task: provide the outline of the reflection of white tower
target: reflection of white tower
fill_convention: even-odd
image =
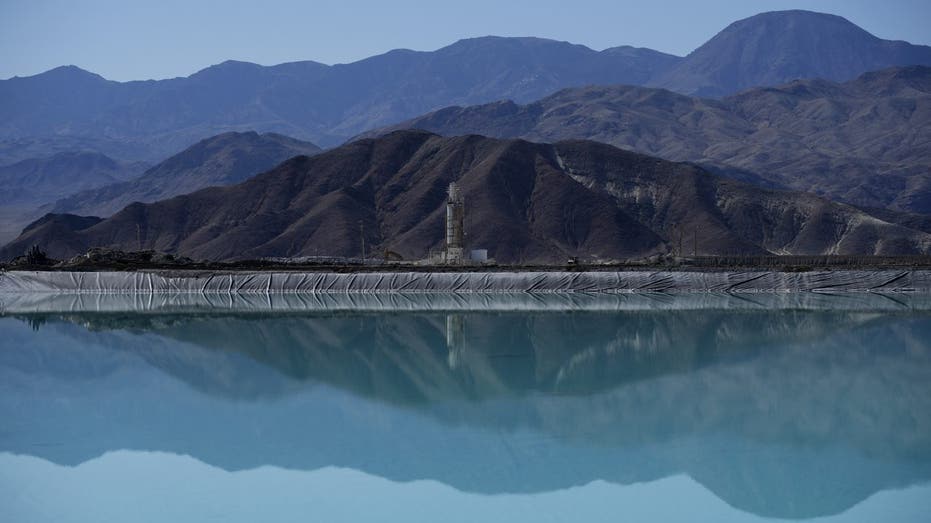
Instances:
[[[458,368],[465,348],[464,319],[462,315],[456,314],[448,314],[446,318],[446,337],[448,353],[448,366],[452,369]]]
[[[457,264],[463,262],[464,210],[464,200],[461,195],[457,184],[454,182],[449,184],[449,192],[447,204],[446,237],[446,244],[445,259],[446,263]]]

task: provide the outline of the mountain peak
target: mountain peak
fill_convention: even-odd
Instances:
[[[605,48],[602,52],[612,54],[632,57],[649,56],[661,57],[675,61],[682,58],[681,57],[644,47],[638,47],[627,45]]]
[[[258,64],[250,62],[245,61],[233,60],[226,60],[218,64],[209,67],[206,69],[252,69],[261,68],[262,66]]]
[[[464,38],[456,41],[450,46],[463,45],[488,44],[512,43],[531,44],[535,45],[544,44],[564,44],[568,42],[538,37],[528,36],[508,36],[486,35],[477,37]]]
[[[74,65],[63,65],[27,78],[36,78],[51,79],[57,81],[66,81],[70,82],[85,81],[106,81],[106,79],[95,73],[83,69]]]
[[[733,22],[713,38],[718,38],[729,33],[747,31],[763,31],[769,34],[774,31],[787,31],[795,33],[815,31],[822,32],[827,31],[831,32],[833,37],[838,37],[844,34],[848,37],[867,38],[879,41],[880,39],[857,25],[838,15],[802,10],[786,10],[765,12]]]
[[[832,81],[848,81],[865,72],[895,65],[931,64],[931,47],[911,45],[907,43],[882,40],[840,16],[800,10],[763,13],[732,23],[650,84],[697,96],[720,96],[756,86],[779,85],[801,78],[820,78]]]
[[[452,44],[441,49],[437,52],[456,52],[495,51],[503,48],[508,49],[534,50],[555,49],[573,49],[593,53],[595,52],[586,46],[565,41],[536,37],[508,37],[490,35],[486,36],[461,39]]]
[[[838,15],[807,10],[797,9],[783,10],[762,12],[734,22],[731,25],[741,24],[749,21],[770,20],[781,20],[785,21],[796,20],[808,20],[822,22],[834,22],[847,24],[859,30],[863,30],[845,18]]]
[[[191,76],[191,78],[199,77],[218,76],[233,74],[238,74],[260,72],[266,68],[258,64],[243,61],[231,60],[227,60],[218,64],[212,65],[198,71]]]

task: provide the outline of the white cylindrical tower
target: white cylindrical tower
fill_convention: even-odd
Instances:
[[[457,184],[454,182],[449,185],[449,191],[447,205],[446,234],[446,262],[458,263],[462,261],[464,229],[464,202]]]

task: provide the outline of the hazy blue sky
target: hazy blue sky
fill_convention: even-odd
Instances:
[[[931,0],[819,0],[812,1],[742,0],[644,0],[633,2],[618,0],[488,0],[430,1],[400,0],[234,1],[157,0],[142,2],[127,0],[0,0],[0,78],[35,74],[59,65],[73,64],[116,80],[162,78],[186,75],[229,58],[267,64],[309,59],[327,63],[349,62],[395,48],[434,50],[462,38],[482,35],[539,36],[583,44],[596,49],[627,44],[685,55],[734,20],[765,11],[799,8],[839,14],[880,37],[931,45]]]

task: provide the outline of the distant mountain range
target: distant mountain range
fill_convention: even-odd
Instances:
[[[95,138],[101,148],[115,154],[143,154],[150,160],[160,159],[200,139],[228,130],[251,130],[282,133],[329,146],[367,129],[390,123],[451,103],[476,103],[502,98],[533,100],[568,85],[642,83],[678,58],[647,49],[619,48],[596,52],[583,46],[543,39],[486,37],[464,40],[434,52],[394,51],[350,64],[330,66],[308,61],[267,67],[231,60],[183,78],[143,82],[113,82],[73,66],[61,67],[33,77],[0,80],[0,140],[55,136],[58,140]]]
[[[205,139],[149,169],[141,176],[131,181],[113,184],[80,192],[58,201],[53,206],[54,212],[99,216],[109,216],[133,202],[153,202],[196,191],[205,187],[231,185],[265,171],[294,156],[317,154],[321,149],[313,144],[273,133],[260,134],[253,132],[240,133],[230,132]]]
[[[591,139],[667,159],[699,163],[728,176],[763,185],[809,191],[866,207],[886,207],[908,212],[931,213],[931,67],[910,66],[868,73],[842,84],[819,80],[801,80],[777,87],[751,89],[721,100],[694,98],[659,89],[628,86],[570,88],[525,106],[508,101],[468,107],[451,107],[362,135],[375,136],[400,129],[419,128],[445,135],[477,134],[503,138],[515,137],[548,142],[572,139]]]
[[[706,254],[910,254],[931,252],[931,234],[896,224],[894,211],[884,221],[853,207],[835,203],[810,194],[769,190],[713,175],[693,165],[669,162],[589,141],[568,141],[552,145],[472,136],[444,138],[423,131],[399,131],[377,139],[363,139],[312,157],[301,156],[287,161],[272,170],[234,186],[214,187],[151,204],[134,203],[106,220],[89,222],[70,215],[50,215],[27,229],[21,237],[0,250],[0,258],[10,259],[36,244],[58,259],[73,256],[93,246],[169,251],[200,259],[227,260],[268,256],[361,255],[362,233],[370,257],[391,249],[411,260],[442,247],[447,184],[458,181],[468,203],[466,232],[471,248],[487,248],[499,262],[563,262],[571,255],[590,261],[635,258],[670,252]]]
[[[654,85],[690,94],[721,96],[752,86],[780,84],[800,77],[844,81],[871,70],[898,65],[931,64],[931,47],[881,40],[840,17],[803,11],[764,13],[733,24],[683,59],[644,48],[619,47],[597,52],[583,46],[543,39],[486,37],[463,40],[433,52],[397,50],[348,64],[330,66],[308,61],[268,67],[233,61],[210,67],[188,77],[156,81],[114,82],[69,65],[34,76],[0,81],[0,161],[22,159],[17,151],[58,151],[80,145],[117,158],[157,161],[206,137],[227,131],[279,132],[329,147],[368,129],[383,126],[450,105],[470,105],[508,98],[519,103],[534,101],[561,88],[613,84]]]

